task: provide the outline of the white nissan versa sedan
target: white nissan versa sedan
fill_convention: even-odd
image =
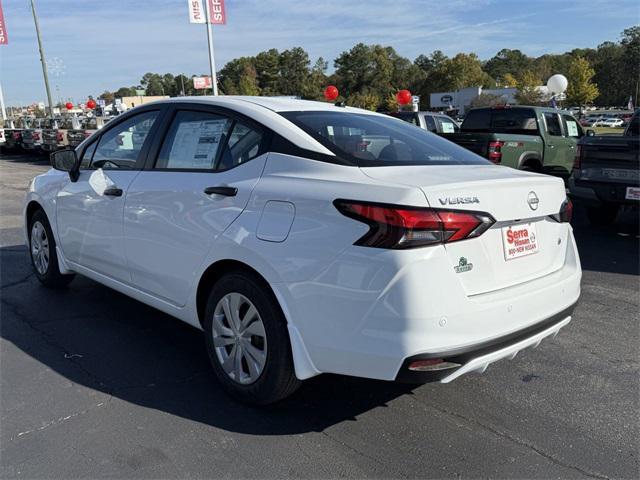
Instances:
[[[302,380],[327,372],[386,380],[449,382],[467,372],[482,371],[491,363],[539,343],[568,324],[580,291],[581,268],[569,220],[572,208],[561,179],[497,166],[446,140],[396,118],[357,109],[316,102],[256,97],[195,97],[163,101],[129,110],[74,149],[52,154],[53,169],[33,179],[25,203],[25,231],[36,276],[46,287],[66,286],[77,272],[204,330],[207,349],[216,376],[227,391],[242,401],[258,404],[272,403],[292,393]]]

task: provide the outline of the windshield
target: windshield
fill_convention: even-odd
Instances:
[[[389,117],[378,115],[360,114],[347,112],[303,111],[301,112],[285,112],[280,114],[305,131],[338,156],[353,164],[360,166],[415,165],[450,165],[489,164],[491,163],[467,150],[411,124]]]

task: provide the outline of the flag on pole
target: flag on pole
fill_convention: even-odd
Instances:
[[[8,37],[3,12],[1,0],[0,1],[0,45],[4,45],[8,44]]]
[[[202,24],[206,22],[204,9],[203,0],[187,0],[188,4],[189,12],[189,19],[190,23],[198,23]]]
[[[211,16],[210,21],[211,24],[226,24],[226,14],[225,9],[224,0],[208,0],[210,9]]]
[[[631,95],[629,98],[628,104],[627,106],[628,110],[633,110],[634,108],[633,98]]]
[[[190,23],[197,23],[202,24],[206,23],[205,1],[209,2],[209,10],[211,14],[210,23],[213,24],[226,24],[226,14],[224,0],[187,0],[189,11],[189,19]]]

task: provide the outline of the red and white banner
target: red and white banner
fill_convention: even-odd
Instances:
[[[202,0],[187,0],[188,4],[189,12],[189,19],[190,23],[205,23],[205,17],[204,4]]]
[[[187,0],[189,11],[189,19],[190,23],[206,23],[205,0]],[[224,0],[208,0],[209,4],[210,20],[210,24],[226,24],[226,16]]]
[[[0,45],[4,45],[8,44],[8,38],[6,26],[4,18],[1,0],[0,1]]]
[[[196,89],[201,89],[212,88],[212,86],[211,77],[207,76],[203,76],[205,77],[193,77],[193,82],[195,90]]]
[[[225,9],[224,0],[209,0],[210,24],[226,24],[226,14]]]

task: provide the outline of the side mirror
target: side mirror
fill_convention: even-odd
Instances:
[[[71,180],[73,182],[77,181],[79,174],[79,164],[77,155],[74,149],[64,149],[51,153],[50,158],[51,164],[54,169],[68,172]]]
[[[592,137],[590,136],[595,136],[595,131],[592,129],[587,129],[586,131],[586,135]]]

